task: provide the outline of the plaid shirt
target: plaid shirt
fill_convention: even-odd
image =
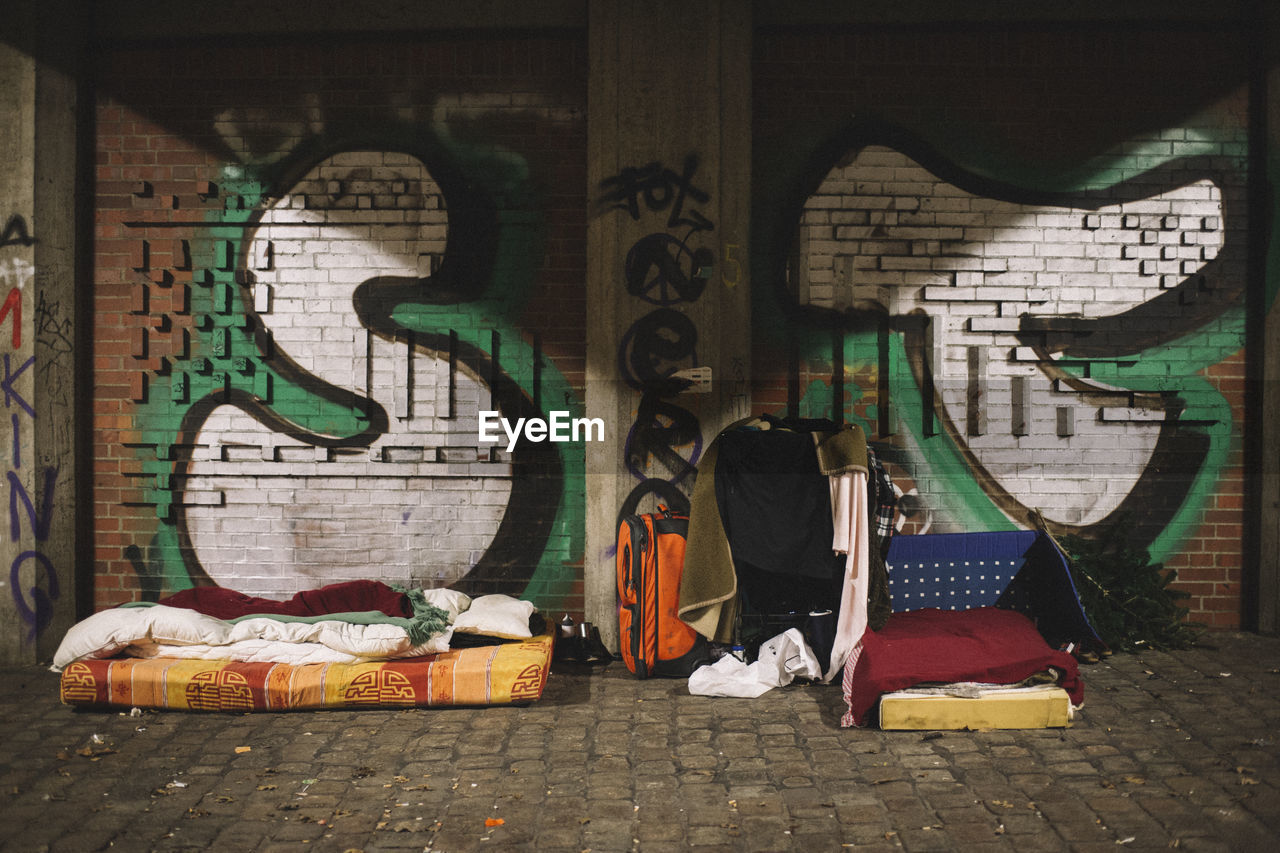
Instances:
[[[873,534],[882,546],[887,543],[894,533],[897,498],[892,482],[883,465],[869,445],[867,451],[868,460],[871,519]]]

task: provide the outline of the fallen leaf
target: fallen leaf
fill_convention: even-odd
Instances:
[[[501,818],[488,818],[485,822],[486,827],[500,826],[505,824],[505,820]]]

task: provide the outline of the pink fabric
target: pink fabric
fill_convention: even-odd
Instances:
[[[220,619],[231,619],[254,614],[313,616],[347,612],[379,611],[392,617],[413,617],[412,607],[406,595],[376,581],[358,580],[329,585],[301,592],[286,601],[254,597],[219,586],[202,586],[180,591],[157,602],[164,605],[189,609]]]
[[[860,639],[847,659],[843,672],[842,681],[842,688],[846,701],[846,711],[841,719],[841,727],[853,727],[856,723],[852,711],[848,709],[848,699],[851,694],[853,682],[853,678],[863,647],[862,641]]]
[[[1028,617],[1014,611],[990,607],[962,611],[922,610],[893,614],[882,630],[863,634],[861,653],[847,661],[844,685],[848,712],[841,724],[863,726],[881,694],[928,682],[946,683],[967,681],[1004,684],[1015,683],[1051,667],[1061,671],[1060,685],[1077,705],[1083,701],[1083,688],[1076,660],[1070,655],[1050,648]]]
[[[833,552],[846,554],[845,571],[841,589],[841,600],[836,623],[836,634],[829,661],[825,662],[823,682],[830,682],[845,664],[846,660],[866,629],[869,585],[869,550],[870,532],[867,502],[867,476],[865,472],[850,472],[829,477],[833,520]]]

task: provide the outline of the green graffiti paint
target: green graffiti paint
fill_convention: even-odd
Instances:
[[[944,504],[932,506],[935,524],[950,525],[963,530],[996,530],[1013,529],[1015,525],[999,510],[978,484],[952,441],[940,433],[925,437],[922,427],[925,409],[921,392],[910,371],[901,336],[895,333],[890,340],[890,375],[889,390],[899,432],[892,440],[907,443],[914,450],[909,468],[911,477],[927,493],[930,483],[944,484],[947,499]],[[877,366],[875,335],[871,333],[845,336],[845,362],[852,370]],[[800,409],[803,417],[830,417],[831,389],[829,383],[814,379],[805,390]],[[861,398],[862,391],[846,384],[846,422],[859,425],[868,436],[876,436],[875,424],[868,418],[857,417],[853,409],[853,402]],[[802,351],[813,352],[821,338],[829,339],[829,334],[816,335]]]
[[[1185,377],[1179,389],[1179,395],[1186,404],[1185,418],[1199,420],[1202,424],[1184,428],[1205,432],[1209,438],[1208,450],[1198,469],[1187,496],[1171,520],[1147,548],[1154,562],[1163,562],[1176,555],[1187,538],[1196,535],[1202,513],[1209,504],[1220,482],[1221,474],[1227,463],[1232,440],[1233,420],[1230,405],[1210,383],[1201,377]]]
[[[1174,394],[1183,406],[1179,430],[1207,437],[1206,452],[1196,468],[1185,499],[1149,545],[1154,560],[1168,559],[1195,532],[1203,513],[1219,487],[1236,431],[1228,401],[1202,376],[1204,370],[1236,355],[1246,344],[1243,306],[1231,306],[1196,330],[1164,346],[1154,347],[1120,361],[1104,358],[1091,359],[1064,369],[1120,389]],[[990,141],[989,130],[946,134],[939,151],[964,169],[1009,185],[1056,192],[1102,190],[1180,157],[1212,155],[1224,164],[1244,169],[1247,150],[1237,129],[1171,129],[1159,138],[1127,145],[1124,151],[1057,167],[1009,157]],[[921,426],[925,413],[921,392],[906,365],[902,339],[894,333],[890,351],[890,393],[898,432],[893,441],[905,445],[912,474],[927,494],[931,484],[943,485],[939,520],[966,529],[1006,529],[1014,525],[984,492],[954,441],[940,431],[926,436]],[[828,360],[829,331],[805,324],[813,319],[780,312],[767,303],[778,295],[767,287],[767,269],[777,269],[776,258],[785,257],[795,224],[783,222],[775,233],[756,233],[754,311],[753,337],[776,347],[795,341],[802,362],[819,371]],[[785,200],[794,192],[787,184],[813,179],[803,170],[772,162],[755,198],[758,205],[763,195]],[[1280,195],[1271,196],[1277,224],[1267,259],[1266,304],[1270,309],[1280,288]],[[814,381],[803,391],[800,412],[812,416],[829,415],[832,394],[828,383]],[[775,154],[791,154],[799,164],[823,146],[819,140],[795,138],[775,145]],[[848,336],[845,364],[855,365],[870,358],[855,335]],[[1279,157],[1269,164],[1272,174],[1280,174]]]
[[[209,221],[225,224],[207,229],[209,257],[193,264],[209,277],[193,287],[191,312],[197,319],[185,357],[174,357],[169,371],[153,375],[147,399],[134,408],[133,421],[141,430],[135,453],[144,476],[144,502],[154,505],[155,526],[148,548],[148,573],[161,577],[168,592],[193,585],[172,515],[174,445],[195,402],[216,398],[228,387],[254,394],[276,415],[306,433],[337,440],[354,439],[369,430],[369,418],[357,408],[331,400],[277,370],[270,358],[264,358],[243,322],[248,313],[235,278],[236,261],[248,247],[249,234],[244,225],[263,202],[270,165],[257,169],[229,164],[220,180],[224,196],[238,200],[236,206],[210,214]],[[452,158],[479,186],[506,206],[498,215],[498,250],[484,300],[446,305],[406,302],[395,307],[391,318],[407,330],[446,334],[455,330],[460,340],[487,354],[495,331],[502,343],[502,363],[523,391],[532,397],[535,353],[519,330],[519,316],[544,252],[543,222],[524,161],[517,155],[488,146],[454,143],[443,133]],[[565,475],[551,535],[524,594],[550,606],[562,599],[580,577],[584,547],[585,503],[585,448],[582,442],[557,443]],[[541,396],[555,408],[579,415],[584,411],[579,396],[554,364],[544,362],[537,371]]]

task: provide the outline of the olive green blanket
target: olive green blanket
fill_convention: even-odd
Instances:
[[[682,620],[712,642],[729,643],[734,639],[734,625],[739,612],[737,579],[732,556],[715,493],[715,476],[720,436],[733,429],[771,429],[769,422],[759,419],[746,419],[726,427],[708,447],[697,467],[698,472],[692,495],[684,569],[679,592],[678,614]],[[860,428],[853,426],[834,432],[814,432],[820,470],[825,475],[867,470],[866,438]]]

